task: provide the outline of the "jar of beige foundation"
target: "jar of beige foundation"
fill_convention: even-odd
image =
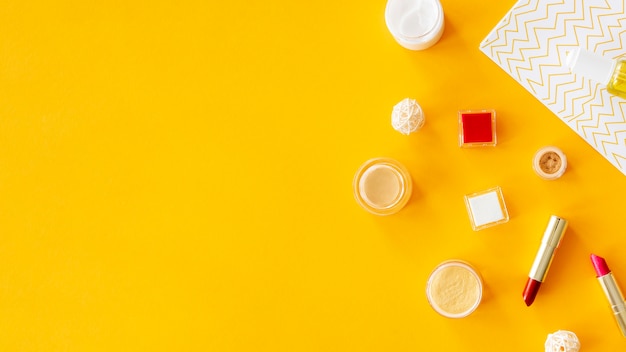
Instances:
[[[567,159],[564,153],[559,148],[552,146],[546,146],[537,151],[533,159],[533,169],[538,176],[547,180],[552,180],[557,179],[565,173],[567,166]]]
[[[467,316],[474,312],[479,305],[482,299],[483,286],[482,279],[478,272],[467,262],[460,260],[447,260],[438,265],[431,273],[427,282],[426,294],[429,303],[434,310],[441,315],[448,318],[462,318]]]
[[[353,180],[354,195],[359,205],[371,213],[378,215],[388,215],[396,213],[402,209],[407,203],[410,198],[412,191],[412,183],[410,175],[408,171],[402,164],[395,160],[390,158],[376,158],[366,161],[358,170]]]

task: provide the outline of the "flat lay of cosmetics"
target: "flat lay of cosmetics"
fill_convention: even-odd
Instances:
[[[358,204],[373,215],[388,216],[397,213],[409,202],[412,194],[411,176],[407,168],[399,161],[389,157],[376,156],[364,162],[357,171],[353,181],[353,193]],[[479,271],[471,264],[461,259],[452,258],[441,263],[433,269],[426,283],[426,299],[435,312],[446,318],[458,319],[467,317],[480,307],[483,296],[483,279]],[[385,22],[392,36],[401,47],[415,51],[425,50],[436,44],[442,34],[444,13],[441,3],[437,0],[388,0],[385,12]],[[540,286],[549,278],[548,271],[553,261],[559,260],[558,249],[563,240],[567,241],[568,220],[554,214],[546,214],[547,223],[542,236],[539,228],[536,234],[528,234],[535,237],[538,248],[534,258],[528,258],[529,270],[527,281],[521,292],[520,303],[530,307],[535,300],[541,299]],[[626,98],[626,62],[611,60],[595,56],[581,49],[575,49],[568,53],[567,65],[573,73],[579,74],[606,85],[612,94]],[[510,217],[505,201],[506,190],[493,184],[491,188],[480,190],[470,190],[464,195],[459,195],[459,200],[464,199],[470,227],[476,231],[507,223]],[[458,144],[460,148],[497,148],[496,111],[488,108],[470,109],[458,109]],[[602,290],[615,319],[618,331],[626,337],[626,304],[622,293],[605,259],[592,253],[591,261]],[[557,182],[567,171],[568,161],[565,153],[558,146],[548,145],[534,151],[533,159],[528,161],[528,165],[538,177],[548,182]],[[417,99],[405,98],[394,106],[391,113],[392,128],[404,135],[418,132],[425,123],[425,115]],[[545,346],[545,351],[580,351],[580,342],[575,333],[563,329],[548,335]],[[610,319],[608,310],[605,319]]]

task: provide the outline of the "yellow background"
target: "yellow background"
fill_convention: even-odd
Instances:
[[[547,334],[563,328],[577,333],[585,351],[617,351],[626,348],[587,256],[593,252],[604,257],[626,289],[625,176],[478,50],[479,43],[514,4],[514,0],[471,3],[464,0],[443,0],[446,31],[438,44],[422,52],[410,52],[394,42],[384,23],[385,1],[302,2],[298,1],[63,1],[2,1],[0,9],[0,351],[542,351]],[[380,156],[393,157],[406,165],[414,179],[414,194],[408,206],[395,216],[371,216],[357,205],[352,194],[352,175],[365,160]],[[485,282],[484,301],[468,319],[452,320],[437,316],[425,299],[426,277],[439,262],[452,258],[467,260],[479,269]],[[535,303],[526,308],[520,296],[550,213],[570,219],[570,227]],[[458,109],[496,108],[498,147],[467,150],[457,146],[457,113]],[[462,195],[500,185],[512,220],[479,233],[471,230]],[[407,96],[418,100],[427,115],[424,128],[408,138],[391,129],[391,107]],[[544,145],[558,145],[570,161],[566,174],[557,181],[543,181],[530,169],[533,153]]]

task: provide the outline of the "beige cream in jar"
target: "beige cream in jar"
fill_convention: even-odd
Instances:
[[[410,175],[408,171],[402,164],[395,160],[390,158],[375,158],[367,161],[359,168],[354,178],[353,185],[355,198],[358,204],[362,206],[365,210],[377,215],[388,215],[396,213],[404,207],[410,198],[412,191],[412,183]]]
[[[430,275],[427,284],[426,293],[428,301],[431,306],[436,312],[445,317],[452,318],[463,318],[474,312],[479,305],[482,299],[482,280],[480,275],[469,263],[459,260],[448,260],[438,265]]]

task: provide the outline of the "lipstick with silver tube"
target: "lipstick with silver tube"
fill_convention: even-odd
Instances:
[[[549,221],[543,236],[542,241],[529,274],[529,277],[523,292],[523,299],[528,307],[532,304],[539,290],[541,283],[544,281],[557,249],[559,246],[568,224],[567,220],[554,215],[552,215]]]

